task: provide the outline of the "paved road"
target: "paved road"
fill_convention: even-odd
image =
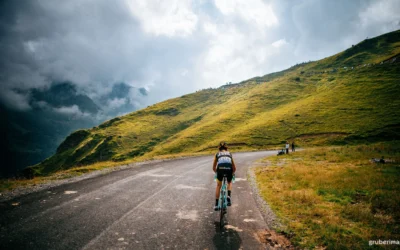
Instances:
[[[223,229],[219,230],[218,213],[213,211],[215,186],[212,169],[212,156],[197,157],[149,164],[114,172],[78,182],[64,185],[35,193],[9,201],[0,203],[0,249],[7,249],[264,249],[263,245],[258,240],[256,236],[257,232],[267,227],[254,201],[249,184],[246,180],[246,171],[253,161],[276,152],[266,152],[238,153],[233,155],[238,168],[232,194],[233,205],[228,210],[228,225]],[[11,206],[16,202],[20,202],[20,206]]]

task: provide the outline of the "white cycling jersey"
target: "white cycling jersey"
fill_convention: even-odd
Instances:
[[[217,165],[224,164],[232,164],[232,156],[230,152],[228,151],[221,151],[223,152],[218,152],[216,155],[217,161]]]

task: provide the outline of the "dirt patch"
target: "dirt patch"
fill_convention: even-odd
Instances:
[[[288,238],[283,234],[278,233],[272,230],[268,230],[267,229],[257,232],[257,236],[262,243],[266,244],[266,249],[298,249],[293,246]]]

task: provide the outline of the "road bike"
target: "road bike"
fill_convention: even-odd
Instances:
[[[228,205],[227,198],[227,179],[226,175],[223,176],[222,185],[220,190],[220,194],[218,206],[220,213],[220,228],[223,228],[224,224],[224,216],[227,212],[227,203]]]

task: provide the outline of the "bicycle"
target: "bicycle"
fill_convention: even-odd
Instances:
[[[223,218],[224,220],[224,214],[228,213],[227,212],[227,179],[226,175],[223,176],[222,185],[220,191],[219,203],[218,204],[219,209],[220,213],[220,227],[221,229],[224,225]]]

